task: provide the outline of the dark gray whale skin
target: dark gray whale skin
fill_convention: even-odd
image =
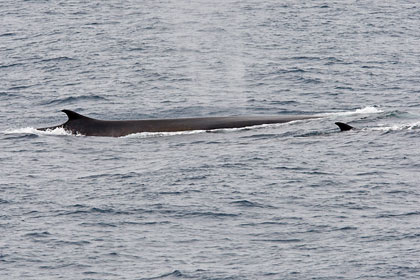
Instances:
[[[345,123],[339,122],[335,122],[335,123],[340,129],[340,131],[348,131],[353,129],[355,128]]]
[[[266,124],[283,123],[300,120],[320,118],[316,116],[295,115],[281,116],[242,116],[220,117],[210,117],[188,118],[166,119],[134,120],[101,120],[90,118],[69,110],[62,110],[69,118],[67,122],[57,126],[42,128],[37,129],[43,131],[58,128],[63,128],[73,134],[79,134],[87,136],[100,136],[117,137],[124,136],[135,133],[146,132],[172,132],[198,130],[209,130],[231,128],[238,128]]]

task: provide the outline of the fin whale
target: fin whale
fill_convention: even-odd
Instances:
[[[301,115],[275,116],[241,116],[219,117],[208,117],[188,118],[137,120],[101,120],[87,117],[70,110],[62,110],[68,117],[67,122],[57,126],[41,128],[37,129],[43,131],[58,128],[63,128],[73,134],[79,134],[87,136],[99,136],[118,137],[141,132],[170,132],[200,130],[208,130],[232,128],[238,128],[265,124],[284,123],[299,120],[319,118],[319,116]]]

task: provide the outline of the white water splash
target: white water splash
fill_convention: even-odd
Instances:
[[[333,113],[323,113],[318,115],[321,116],[346,116],[350,115],[367,114],[374,114],[381,113],[384,111],[374,106],[366,106],[366,107],[354,110],[354,111],[335,112]]]
[[[3,131],[3,133],[8,134],[27,134],[46,135],[72,135],[71,133],[67,131],[63,128],[47,129],[49,130],[42,131],[32,127],[24,127],[26,128],[10,129]]]
[[[384,125],[370,128],[371,130],[378,131],[388,132],[389,131],[395,131],[408,130],[419,129],[420,127],[420,121],[417,122],[408,124],[395,124],[391,126]]]
[[[130,134],[125,136],[121,136],[120,138],[144,138],[163,137],[169,136],[184,135],[197,134],[207,132],[204,130],[194,130],[192,131],[188,131],[168,132],[143,132]]]
[[[291,121],[284,123],[279,123],[265,124],[248,126],[236,128],[224,128],[208,130],[195,130],[189,131],[167,132],[143,132],[130,134],[125,136],[121,136],[120,138],[143,138],[162,137],[182,135],[187,135],[205,133],[214,133],[229,132],[242,131],[252,129],[261,129],[265,128],[276,127],[286,125],[293,124],[297,122],[308,121],[312,119],[308,119],[306,120],[299,120]]]

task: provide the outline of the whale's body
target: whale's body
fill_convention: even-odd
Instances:
[[[68,115],[68,121],[58,126],[43,128],[39,128],[39,130],[44,130],[59,128],[63,128],[73,134],[79,134],[87,136],[100,136],[119,137],[135,133],[148,132],[169,132],[199,130],[209,130],[231,128],[238,128],[265,124],[284,123],[299,120],[318,118],[317,116],[296,115],[282,116],[242,116],[220,117],[210,117],[188,118],[166,119],[134,120],[100,120],[84,116],[69,110],[61,110]]]

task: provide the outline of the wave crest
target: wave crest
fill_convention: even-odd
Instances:
[[[418,122],[406,124],[397,124],[389,126],[383,125],[384,126],[372,127],[371,130],[378,131],[382,131],[386,132],[393,131],[410,130],[419,129],[420,127],[420,121],[418,121]]]
[[[383,113],[384,111],[375,106],[366,106],[366,107],[358,109],[351,111],[336,112],[330,113],[324,113],[318,115],[320,116],[345,116],[363,114],[374,114]]]

